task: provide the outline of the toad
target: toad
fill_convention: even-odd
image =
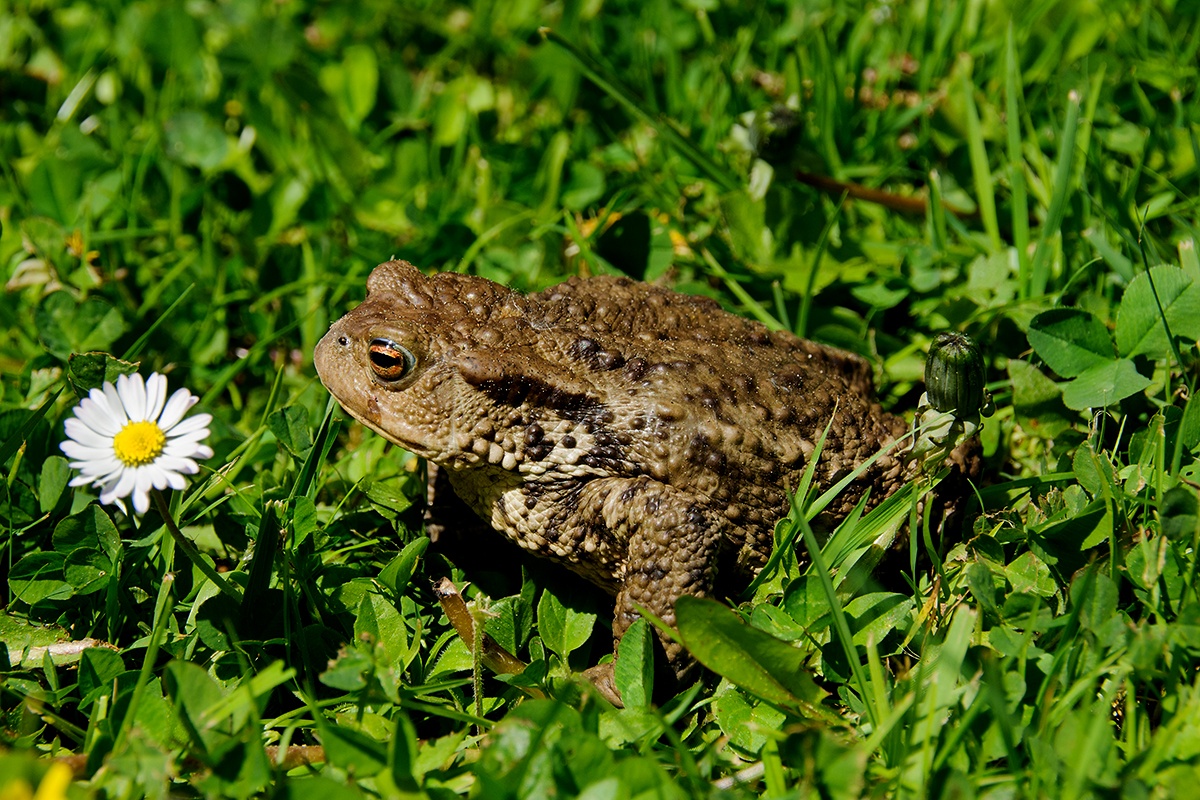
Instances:
[[[869,366],[862,358],[726,312],[714,301],[619,277],[576,278],[527,296],[482,278],[448,272],[427,277],[405,261],[380,264],[368,278],[366,300],[332,325],[315,350],[315,365],[321,380],[346,411],[372,430],[446,470],[455,493],[492,527],[528,551],[559,562],[616,597],[613,633],[618,640],[643,607],[671,625],[679,596],[710,594],[717,568],[750,577],[764,566],[772,548],[774,524],[789,511],[789,498],[827,429],[814,481],[824,489],[850,474],[907,431],[905,420],[883,411],[875,398]],[[813,522],[819,529],[832,530],[868,492],[872,506],[915,477],[918,467],[893,448],[865,468]],[[688,663],[678,644],[663,642],[677,671]]]

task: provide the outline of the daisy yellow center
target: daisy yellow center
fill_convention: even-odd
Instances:
[[[166,439],[165,435],[156,423],[149,421],[136,421],[127,423],[113,438],[113,448],[118,459],[127,466],[141,466],[152,463],[163,451]]]

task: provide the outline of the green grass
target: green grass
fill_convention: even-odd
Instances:
[[[987,4],[514,3],[145,3],[19,2],[0,19],[0,325],[0,714],[0,795],[61,796],[51,758],[75,770],[69,796],[261,795],[546,797],[1187,796],[1200,776],[1200,612],[1197,497],[1200,179],[1200,20],[1191,4],[1166,2]],[[501,681],[475,663],[429,588],[430,579],[463,574],[424,546],[421,471],[410,456],[334,414],[312,367],[312,349],[331,321],[361,299],[368,270],[393,255],[432,270],[466,270],[527,291],[575,274],[615,271],[715,297],[730,309],[869,356],[889,408],[915,409],[925,348],[940,329],[966,330],[985,346],[998,410],[981,435],[988,466],[964,528],[943,534],[912,513],[910,546],[870,576],[876,554],[856,545],[911,514],[894,503],[838,532],[824,553],[835,578],[810,571],[799,514],[777,531],[794,544],[730,611],[710,603],[680,604],[681,637],[720,673],[650,704],[648,630],[639,624],[623,643],[624,711],[600,704],[568,676],[606,655],[606,607],[580,605],[557,571],[510,567],[507,597],[466,592],[488,633],[531,666]],[[184,533],[246,600],[224,595],[188,561],[155,512],[129,519],[77,488],[57,447],[78,392],[123,368],[89,351],[137,362],[201,396],[216,453],[186,491],[168,497]],[[917,216],[814,190],[791,177],[798,170],[948,204]],[[792,108],[794,127],[768,111]]]

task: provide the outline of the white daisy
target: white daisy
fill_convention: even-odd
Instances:
[[[93,389],[73,410],[74,416],[65,421],[66,440],[61,445],[62,451],[72,460],[69,465],[82,473],[70,482],[71,486],[92,485],[100,488],[100,502],[116,504],[125,512],[124,498],[132,495],[135,512],[140,515],[149,509],[149,489],[182,489],[187,485],[182,475],[198,473],[196,458],[210,458],[214,453],[203,441],[209,434],[210,414],[198,414],[184,420],[184,415],[200,399],[183,387],[167,398],[167,379],[155,372],[147,381],[139,375],[119,375],[116,386],[106,381],[101,389]]]

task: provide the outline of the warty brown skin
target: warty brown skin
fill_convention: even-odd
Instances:
[[[824,488],[848,474],[906,431],[903,419],[883,412],[875,399],[868,365],[860,358],[725,312],[713,301],[622,278],[575,278],[527,297],[479,277],[447,273],[426,277],[407,262],[393,261],[378,266],[367,280],[367,300],[334,324],[316,348],[315,365],[322,381],[347,412],[389,440],[446,468],[455,491],[477,514],[524,549],[564,564],[616,596],[614,635],[618,640],[643,606],[672,625],[677,597],[710,593],[717,566],[750,576],[763,566],[772,546],[774,524],[788,512],[789,498],[828,424],[816,480]],[[829,530],[869,491],[872,506],[911,479],[915,469],[891,453],[874,462],[816,521]],[[404,370],[393,344],[412,353],[412,367]],[[678,645],[666,643],[669,657],[681,668]]]

